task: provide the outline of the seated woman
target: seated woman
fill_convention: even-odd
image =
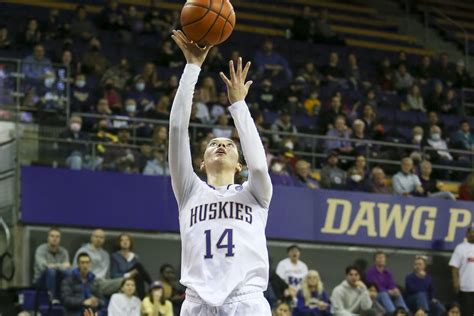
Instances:
[[[141,311],[143,316],[154,316],[158,315],[163,316],[173,316],[173,307],[172,303],[164,298],[163,291],[163,286],[161,282],[157,281],[151,284],[149,291],[149,295],[143,299],[141,307]]]
[[[117,247],[119,250],[113,253],[111,257],[111,266],[110,273],[112,278],[117,278],[121,277],[128,278],[135,278],[137,294],[141,300],[145,295],[145,281],[148,285],[152,282],[149,274],[141,264],[137,255],[131,251],[133,248],[133,242],[132,238],[129,234],[123,233],[117,237]]]
[[[125,278],[122,283],[120,292],[112,295],[107,311],[109,316],[140,316],[140,301],[135,295],[136,285],[135,287],[135,282],[133,279],[129,279]]]
[[[331,315],[329,298],[327,294],[324,290],[324,287],[318,272],[315,270],[309,270],[303,281],[301,288],[297,294],[297,305],[293,312],[293,316],[327,316]]]

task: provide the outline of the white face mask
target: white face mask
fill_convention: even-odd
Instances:
[[[281,172],[283,169],[283,165],[280,163],[274,163],[271,168],[272,172],[277,173]]]
[[[79,132],[81,128],[81,124],[74,122],[70,124],[70,127],[71,131],[75,132],[75,133]]]
[[[81,88],[83,88],[86,84],[85,80],[77,80],[75,83],[76,87]]]
[[[431,138],[435,141],[439,141],[441,139],[441,135],[439,133],[435,133],[431,135]]]
[[[145,84],[143,83],[137,83],[135,86],[138,91],[143,91],[145,88]]]
[[[362,176],[358,174],[355,174],[351,176],[351,179],[355,182],[360,182],[362,180]]]
[[[44,81],[45,86],[49,88],[52,87],[55,81],[55,79],[53,78],[46,78]]]
[[[420,143],[422,139],[422,135],[416,135],[414,136],[414,140],[416,143]]]
[[[135,112],[136,110],[136,105],[134,104],[130,104],[132,105],[126,105],[126,111],[129,113]]]
[[[292,150],[294,149],[294,145],[293,142],[290,141],[290,142],[285,143],[285,148],[290,149],[288,150]]]

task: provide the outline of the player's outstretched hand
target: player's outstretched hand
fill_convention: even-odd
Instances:
[[[242,69],[242,59],[240,56],[238,59],[237,71],[234,68],[233,60],[229,61],[229,65],[230,79],[227,78],[223,72],[220,72],[220,76],[226,85],[230,104],[240,101],[244,100],[247,95],[249,89],[253,82],[251,81],[246,81],[246,79],[251,63],[247,62],[244,69]]]
[[[192,41],[189,40],[184,33],[180,30],[173,30],[172,33],[173,33],[171,37],[182,51],[185,57],[188,64],[194,64],[201,67],[208,53],[212,46],[209,46],[202,48]]]

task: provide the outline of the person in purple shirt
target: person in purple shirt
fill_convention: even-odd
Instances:
[[[285,86],[291,81],[292,76],[292,72],[290,68],[287,60],[281,55],[277,52],[273,51],[273,43],[271,39],[268,39],[263,42],[262,50],[256,52],[254,59],[257,69],[257,75],[260,77],[271,78],[274,85],[278,88]]]
[[[344,116],[337,116],[334,122],[334,128],[332,128],[327,132],[326,136],[333,137],[344,138],[342,139],[330,139],[326,140],[325,147],[327,152],[333,151],[335,150],[343,154],[351,154],[354,150],[351,143],[349,139],[350,137],[350,133],[348,127],[347,129],[346,120]]]
[[[426,259],[422,256],[416,256],[414,263],[414,271],[406,276],[405,281],[405,291],[406,303],[413,313],[418,309],[421,308],[427,312],[431,316],[439,316],[444,315],[445,309],[441,303],[434,298],[434,290],[432,278],[426,271]]]
[[[397,307],[401,307],[408,311],[408,307],[407,307],[400,291],[397,287],[390,271],[386,267],[386,254],[382,251],[377,251],[374,256],[374,266],[369,269],[366,274],[366,282],[376,284],[379,290],[377,297],[377,301],[383,306],[388,313],[393,313]]]

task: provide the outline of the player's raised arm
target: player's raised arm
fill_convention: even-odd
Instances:
[[[234,69],[233,61],[229,61],[230,80],[221,71],[220,76],[227,86],[228,96],[231,105],[229,108],[239,135],[243,153],[246,161],[249,172],[248,182],[249,188],[252,193],[258,201],[264,207],[268,209],[272,194],[272,186],[268,170],[264,148],[254,122],[250,114],[245,98],[253,81],[245,81],[250,67],[250,62],[247,63],[244,69],[242,69],[242,59],[238,58],[237,70]]]
[[[180,81],[176,95],[172,105],[170,116],[169,155],[169,163],[173,189],[179,206],[188,195],[196,176],[193,171],[189,136],[188,131],[194,91],[202,65],[211,47],[201,48],[193,42],[188,40],[182,31],[173,31],[172,38],[182,51],[186,59],[187,63]]]

